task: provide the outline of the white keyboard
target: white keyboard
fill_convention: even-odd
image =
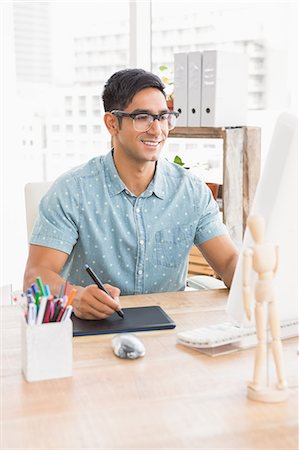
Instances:
[[[231,322],[226,322],[206,327],[198,328],[193,330],[181,332],[177,334],[177,341],[182,344],[199,349],[213,348],[235,343],[243,340],[248,337],[255,337],[255,327],[241,327]],[[281,339],[284,339],[298,336],[298,319],[281,321],[280,328],[281,326]],[[256,343],[256,339],[252,343]]]

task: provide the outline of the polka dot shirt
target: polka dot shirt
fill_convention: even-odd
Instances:
[[[30,243],[57,249],[69,255],[61,274],[73,284],[86,286],[92,283],[84,268],[85,263],[89,264],[104,282],[119,287],[123,295],[184,290],[185,286],[189,250],[193,244],[198,245],[216,236],[226,234],[226,229],[220,219],[218,207],[205,183],[185,169],[163,159],[158,161],[154,178],[145,191],[138,198],[131,193],[119,177],[114,164],[112,151],[107,154],[94,158],[83,165],[69,171],[57,179],[40,203],[39,214],[34,227]]]

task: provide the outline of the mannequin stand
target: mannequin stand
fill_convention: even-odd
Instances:
[[[257,388],[252,387],[250,383],[247,387],[247,397],[251,400],[268,403],[275,403],[282,402],[287,400],[289,395],[289,388],[279,389],[274,386],[265,387]]]

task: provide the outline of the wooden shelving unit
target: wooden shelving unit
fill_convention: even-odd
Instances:
[[[239,127],[221,128],[199,127],[178,127],[170,132],[169,136],[174,138],[223,139],[223,178],[222,195],[223,219],[234,242],[240,248],[246,224],[247,217],[251,207],[260,173],[261,153],[261,129],[257,127]],[[194,247],[190,254],[189,266],[190,274],[214,274],[213,270],[210,268],[196,247]],[[199,272],[195,272],[197,266]]]
[[[188,276],[188,277],[198,275],[207,275],[215,277],[217,277],[216,273],[214,271],[209,265],[201,253],[196,246],[193,246],[189,254]]]

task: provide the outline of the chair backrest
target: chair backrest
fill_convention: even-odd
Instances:
[[[33,182],[25,184],[25,205],[26,213],[27,233],[28,241],[29,241],[35,220],[37,216],[38,208],[41,199],[44,195],[49,189],[53,182],[51,180],[46,182]]]

